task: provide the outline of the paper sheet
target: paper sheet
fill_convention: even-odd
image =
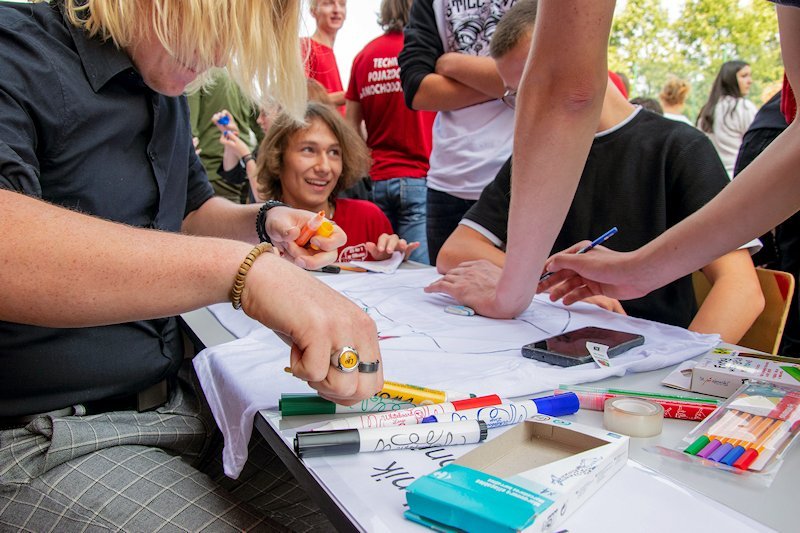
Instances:
[[[366,269],[373,272],[388,274],[394,274],[404,259],[404,254],[400,252],[394,252],[390,258],[380,261],[352,261],[348,264]]]

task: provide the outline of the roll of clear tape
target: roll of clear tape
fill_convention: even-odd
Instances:
[[[653,402],[639,398],[615,397],[606,400],[604,406],[604,425],[607,430],[633,437],[652,437],[660,434],[663,427],[663,407]]]

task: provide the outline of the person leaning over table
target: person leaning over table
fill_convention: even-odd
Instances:
[[[219,435],[189,364],[183,362],[184,349],[175,314],[234,298],[250,316],[290,338],[293,374],[330,399],[349,404],[374,394],[382,385],[382,372],[345,374],[330,367],[331,354],[349,345],[367,362],[380,360],[375,324],[359,308],[297,267],[317,268],[333,260],[346,236],[340,231],[315,243],[324,250],[314,256],[292,243],[312,213],[279,206],[269,210],[215,198],[192,144],[184,89],[213,65],[227,65],[247,95],[269,93],[300,120],[306,87],[298,48],[299,0],[281,2],[197,0],[64,0],[52,3],[0,4],[0,230],[4,236],[0,254],[0,360],[0,530],[199,530],[330,529],[330,525],[262,441],[258,464],[235,483],[221,475]],[[260,228],[293,263],[268,252],[266,244],[254,249],[257,214],[264,221]]]
[[[730,182],[713,146],[706,136],[691,126],[677,123],[628,102],[609,78],[597,132],[572,204],[552,249],[553,253],[568,247],[586,235],[597,236],[615,225],[620,231],[608,244],[613,250],[632,250],[644,244],[704,205]],[[712,285],[709,294],[698,310],[690,276],[678,280],[642,298],[624,302],[598,295],[584,300],[612,311],[686,328],[701,333],[718,333],[725,342],[737,343],[764,308],[764,300],[748,249],[733,251],[703,267],[702,271]],[[491,280],[498,278],[506,259],[504,248],[506,242],[511,183],[512,163],[510,158],[445,243],[437,259],[437,270],[445,276],[431,284],[425,291],[449,293],[462,275],[474,277],[478,285],[491,286]],[[491,53],[504,84],[513,94],[517,89],[530,45],[537,7],[537,0],[519,0],[497,26],[491,44]],[[484,263],[467,269],[460,266],[467,261],[480,261]],[[536,210],[543,200],[539,199],[529,207]],[[761,248],[757,240],[750,245]]]
[[[536,290],[547,290],[562,282],[564,300],[567,304],[597,294],[619,299],[637,298],[704,265],[770,229],[798,210],[800,198],[796,169],[800,167],[800,127],[795,120],[754,162],[703,208],[641,248],[631,252],[613,252],[599,247],[586,254],[562,253],[555,256],[547,263],[547,271],[559,272],[535,288],[529,280],[541,274],[550,245],[554,241],[570,205],[598,123],[607,75],[607,47],[615,0],[600,0],[582,3],[553,0],[541,0],[532,43],[517,100],[517,116],[526,118],[515,123],[514,156],[506,263],[495,288],[488,292],[482,286],[465,287],[459,302],[486,316],[508,318],[526,310]],[[800,84],[800,2],[785,0],[777,8],[783,58],[789,82],[794,88]],[[546,197],[552,200],[533,212],[525,207],[536,197]]]

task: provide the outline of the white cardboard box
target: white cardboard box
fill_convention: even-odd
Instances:
[[[743,353],[726,349],[716,349],[698,360],[682,364],[662,381],[664,385],[679,389],[727,398],[731,396],[745,381],[755,379],[781,385],[800,386],[800,365],[773,361],[758,358],[748,357]]]
[[[628,437],[604,430],[543,415],[537,415],[461,457],[457,461],[415,481],[405,490],[409,509],[405,517],[441,531],[457,530],[472,531],[551,531],[596,491],[608,479],[626,464],[628,453]]]

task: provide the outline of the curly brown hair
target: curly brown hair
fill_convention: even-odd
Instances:
[[[328,127],[337,139],[342,151],[342,171],[328,201],[335,203],[335,199],[341,191],[354,185],[358,180],[367,175],[371,161],[368,148],[363,140],[343,118],[339,112],[331,106],[312,101],[308,103],[305,114],[305,124],[296,122],[291,116],[283,113],[276,118],[258,149],[257,176],[260,194],[269,199],[282,200],[282,188],[280,176],[283,168],[283,156],[293,135],[308,128],[314,120],[320,120]]]

